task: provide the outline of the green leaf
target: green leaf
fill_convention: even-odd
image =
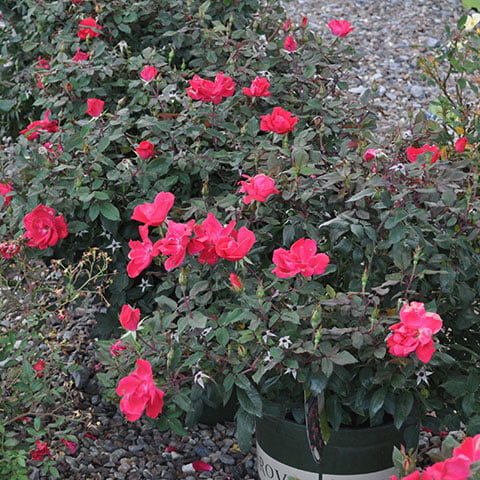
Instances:
[[[204,329],[206,326],[208,318],[202,313],[198,311],[193,311],[192,315],[188,315],[188,325],[194,328]]]
[[[237,412],[235,419],[237,427],[236,435],[240,449],[245,453],[249,452],[251,448],[252,444],[252,440],[254,428],[254,422],[255,416],[247,412],[241,407]]]
[[[262,414],[262,400],[260,395],[256,389],[252,386],[250,386],[250,390],[246,391],[242,389],[237,389],[237,397],[241,406],[241,408],[252,415],[261,416]]]
[[[224,327],[222,327],[217,330],[216,335],[217,340],[220,345],[225,346],[226,346],[230,338],[229,333],[229,331]]]
[[[343,351],[338,353],[337,353],[329,357],[332,362],[338,365],[347,365],[355,363],[359,362],[358,361],[354,356],[347,351]]]
[[[443,383],[441,387],[445,389],[448,393],[454,397],[462,396],[465,392],[466,376],[460,376],[451,379]]]
[[[119,221],[120,219],[120,213],[118,209],[113,204],[109,203],[103,203],[99,206],[101,214],[106,218],[113,221]]]
[[[35,417],[33,425],[35,430],[39,430],[41,425],[41,421],[40,417]]]
[[[7,112],[15,105],[15,101],[13,100],[0,100],[0,111]]]
[[[350,202],[354,202],[359,200],[365,197],[371,197],[375,196],[376,192],[377,191],[373,188],[368,188],[366,189],[361,191],[354,195],[350,198],[345,201]]]
[[[412,393],[408,391],[405,391],[399,394],[395,399],[395,404],[394,423],[397,429],[400,429],[403,424],[410,413],[413,407],[414,399]]]
[[[370,418],[373,418],[376,414],[382,407],[387,393],[387,389],[385,386],[379,389],[380,390],[375,391],[370,400],[369,413]]]

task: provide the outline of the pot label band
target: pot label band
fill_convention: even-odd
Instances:
[[[266,453],[257,443],[257,461],[259,480],[389,480],[391,476],[397,473],[394,467],[375,472],[360,474],[352,474],[344,475],[323,473],[323,474],[298,469],[280,462]]]
[[[319,474],[314,472],[310,472],[298,469],[282,463],[265,453],[261,447],[257,444],[257,462],[259,477],[260,480],[319,480]]]

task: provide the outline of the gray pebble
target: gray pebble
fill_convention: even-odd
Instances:
[[[223,454],[219,456],[220,463],[221,462],[226,465],[233,465],[235,464],[235,460],[232,456],[225,454]]]

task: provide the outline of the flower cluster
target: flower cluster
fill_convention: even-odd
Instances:
[[[453,450],[453,456],[445,461],[435,463],[434,465],[428,467],[422,472],[416,471],[402,478],[405,480],[467,480],[473,478],[477,478],[478,471],[480,458],[480,434],[475,436],[466,438],[461,444]],[[397,476],[390,476],[391,480],[397,480]]]

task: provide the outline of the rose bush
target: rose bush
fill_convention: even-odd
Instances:
[[[116,275],[109,294],[113,304],[95,332],[107,335],[129,325],[119,344],[115,336],[98,355],[107,370],[99,376],[106,387],[105,396],[120,403],[129,418],[138,418],[145,408],[159,427],[182,431],[180,417],[190,424],[198,420],[204,407],[227,403],[236,392],[239,444],[247,449],[257,414],[304,416],[303,393],[309,391],[323,399],[330,426],[380,423],[391,417],[399,428],[412,418],[433,428],[458,426],[460,420],[479,425],[478,374],[465,338],[476,338],[479,290],[477,165],[474,154],[478,138],[469,134],[470,149],[456,149],[454,135],[436,131],[419,116],[408,139],[398,136],[392,144],[382,145],[372,134],[375,122],[370,91],[352,99],[342,73],[356,62],[350,39],[351,26],[344,23],[332,33],[345,39],[325,42],[306,30],[307,23],[287,22],[275,1],[262,7],[256,2],[188,2],[121,1],[96,7],[65,2],[39,5],[29,0],[18,6],[8,2],[5,49],[10,54],[21,50],[21,70],[15,70],[1,108],[8,120],[3,130],[15,138],[1,150],[2,184],[11,184],[14,193],[0,229],[8,242],[18,242],[21,220],[39,204],[63,212],[70,233],[44,253],[51,256],[60,251],[73,261],[90,245],[111,251]],[[77,32],[80,19],[95,18],[102,29],[80,41]],[[416,305],[414,318],[390,332],[405,304]],[[140,310],[142,321],[122,322],[121,306]],[[38,86],[38,55],[49,59]],[[43,28],[20,21],[21,13],[29,13]],[[146,65],[154,67],[159,73],[142,76]],[[46,116],[32,126],[47,108],[58,121]],[[296,46],[285,48],[286,30]],[[88,58],[72,61],[80,49]],[[24,40],[16,43],[13,24]],[[98,108],[84,110],[88,99]],[[411,162],[409,151],[419,158]]]

